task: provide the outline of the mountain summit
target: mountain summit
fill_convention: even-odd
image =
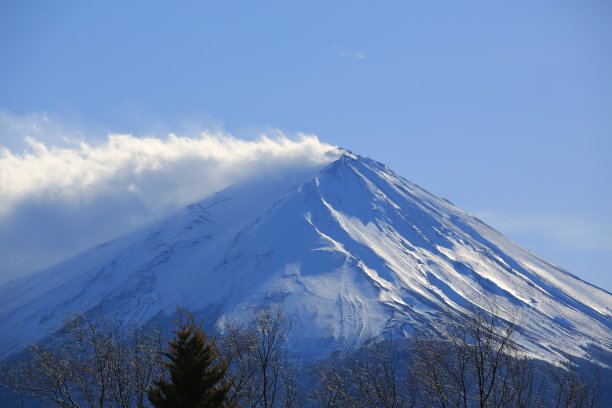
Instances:
[[[0,286],[0,359],[20,350],[27,342],[43,338],[70,312],[101,309],[128,323],[145,322],[171,315],[179,303],[217,323],[227,319],[244,319],[255,308],[280,301],[293,325],[291,341],[306,355],[321,355],[340,343],[357,344],[390,329],[408,335],[416,329],[437,330],[445,315],[460,314],[495,303],[501,318],[519,320],[518,341],[525,351],[540,358],[559,359],[562,355],[585,356],[593,349],[612,351],[612,295],[531,254],[476,218],[402,178],[382,164],[340,149],[337,158],[323,169],[291,177],[272,177],[228,188],[142,230],[91,249],[56,266]]]

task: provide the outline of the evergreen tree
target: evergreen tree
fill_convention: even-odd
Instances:
[[[169,343],[169,350],[161,354],[168,359],[162,363],[167,371],[166,376],[162,375],[153,388],[148,394],[149,399],[155,408],[202,408],[225,407],[226,395],[231,384],[223,381],[228,364],[221,357],[214,341],[207,341],[205,333],[201,326],[196,324],[193,317],[189,312],[184,315],[179,308],[179,316],[177,320],[177,328],[174,332],[175,336]]]

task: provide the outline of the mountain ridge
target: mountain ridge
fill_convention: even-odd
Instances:
[[[470,307],[485,307],[487,300],[499,305],[501,318],[512,319],[516,310],[523,314],[519,343],[525,351],[536,357],[560,359],[565,355],[584,357],[592,346],[612,351],[612,295],[523,249],[480,220],[392,172],[386,165],[341,149],[327,166],[300,174],[230,187],[142,230],[99,246],[35,275],[0,286],[0,329],[15,336],[0,336],[0,349],[7,355],[59,325],[63,314],[102,306],[126,322],[144,322],[172,312],[178,303],[197,310],[211,309],[210,317],[217,322],[245,319],[254,308],[281,301],[294,324],[294,339],[306,355],[332,349],[341,342],[358,344],[391,328],[404,336],[422,327],[434,331],[445,313],[466,313]]]

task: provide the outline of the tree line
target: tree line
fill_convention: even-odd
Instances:
[[[291,322],[283,316],[282,305],[262,309],[254,313],[248,324],[225,323],[216,338],[209,338],[190,313],[179,310],[173,336],[168,340],[155,328],[137,328],[128,330],[107,316],[72,315],[60,331],[44,344],[36,343],[27,348],[25,355],[4,365],[0,377],[2,385],[8,390],[15,406],[52,406],[68,408],[95,407],[234,407],[257,408],[318,406],[322,407],[387,408],[422,407],[457,408],[553,407],[558,408],[597,408],[601,398],[601,378],[597,366],[587,373],[579,372],[573,363],[558,367],[528,358],[516,342],[515,324],[498,318],[494,310],[477,310],[441,325],[441,335],[417,333],[408,339],[394,339],[390,332],[384,339],[372,340],[357,349],[339,349],[320,361],[306,366],[290,353],[287,340],[291,330]]]

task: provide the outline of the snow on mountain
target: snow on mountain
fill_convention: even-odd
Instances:
[[[593,347],[612,352],[612,295],[531,254],[476,218],[402,178],[383,165],[341,149],[336,159],[324,168],[289,177],[275,177],[233,186],[145,229],[92,249],[49,269],[0,286],[0,359],[20,350],[28,342],[42,338],[60,326],[62,317],[71,312],[100,308],[130,324],[171,315],[179,303],[218,322],[224,319],[243,319],[256,307],[281,301],[293,324],[291,341],[306,355],[320,355],[340,343],[357,344],[390,328],[407,335],[416,328],[436,329],[445,314],[465,312],[475,306],[498,305],[500,317],[519,320],[520,343],[530,354],[549,359],[559,359],[562,353],[585,357]]]

